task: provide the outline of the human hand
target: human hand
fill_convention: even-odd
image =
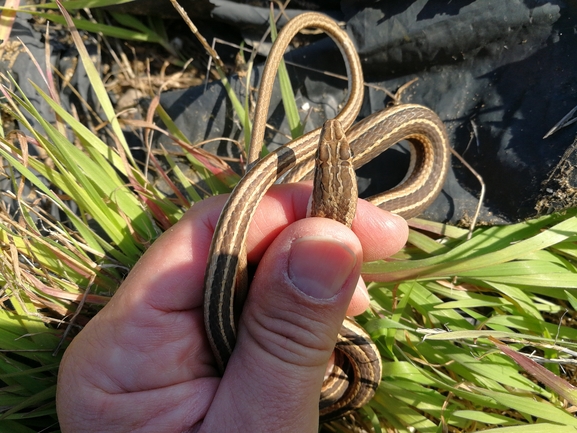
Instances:
[[[161,236],[140,259],[111,300],[87,325],[66,350],[59,371],[57,393],[57,410],[62,432],[108,432],[287,431],[312,432],[318,429],[318,403],[323,377],[345,314],[359,314],[369,305],[366,289],[359,278],[362,261],[381,259],[395,253],[407,240],[407,227],[405,221],[360,200],[352,230],[329,219],[304,218],[311,191],[310,183],[274,186],[262,201],[251,224],[247,246],[249,262],[258,265],[240,320],[236,346],[223,378],[218,376],[203,324],[203,283],[208,251],[216,222],[227,197],[219,196],[195,204],[178,223]]]

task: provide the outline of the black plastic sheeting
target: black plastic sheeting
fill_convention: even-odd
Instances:
[[[402,94],[402,101],[422,104],[435,110],[446,125],[452,145],[482,177],[487,189],[480,220],[489,223],[513,221],[535,215],[537,204],[542,212],[574,205],[571,193],[575,180],[571,175],[571,158],[577,123],[569,126],[544,139],[547,132],[577,104],[577,41],[576,28],[577,8],[574,2],[507,0],[399,1],[361,2],[349,0],[341,2],[343,20],[358,49],[368,83],[394,91],[415,77],[419,80]],[[162,104],[193,141],[222,136],[241,136],[232,118],[230,105],[219,83],[211,86],[164,94]],[[346,82],[293,66],[288,66],[299,106],[307,108],[307,101],[313,109],[306,128],[312,129],[336,114],[346,94]],[[471,220],[480,191],[480,182],[453,156],[453,167],[442,193],[425,215],[436,220],[456,222]],[[399,171],[408,155],[389,153],[359,171],[361,188],[366,196],[393,185],[404,176]],[[334,43],[328,39],[294,51],[287,56],[292,62],[325,71],[344,74],[344,67]],[[384,92],[368,87],[361,117],[384,108],[389,101]],[[271,106],[271,123],[285,131],[280,100],[277,94]],[[233,78],[233,85],[242,96],[245,87]],[[272,139],[272,148],[287,139],[278,136]]]
[[[487,189],[479,220],[489,223],[509,222],[575,205],[576,180],[573,171],[576,157],[573,152],[577,122],[543,139],[547,132],[577,105],[577,1],[485,0],[400,0],[364,1],[345,0],[340,2],[340,9],[328,11],[330,16],[346,23],[346,29],[356,45],[363,64],[366,82],[393,92],[413,78],[419,79],[403,93],[401,101],[426,105],[437,112],[446,125],[452,145],[482,176]],[[214,83],[208,86],[164,93],[161,102],[180,128],[193,142],[222,136],[241,138],[242,134],[221,84]],[[308,130],[320,126],[324,119],[334,117],[346,96],[346,81],[289,64],[289,72]],[[440,221],[465,222],[473,216],[480,190],[479,181],[453,156],[452,170],[440,196],[424,216]],[[263,28],[267,25],[268,9],[222,0],[213,0],[210,10],[214,31],[234,24],[250,40],[255,40],[260,15]],[[359,185],[365,196],[392,186],[402,178],[408,155],[401,149],[389,151],[359,171]],[[344,75],[344,64],[334,43],[327,38],[286,55],[292,63]],[[361,118],[384,107],[391,101],[384,92],[370,87],[366,91]],[[274,95],[269,123],[287,132],[279,95]],[[236,148],[222,141],[206,146],[221,154],[233,154]],[[288,140],[282,135],[269,132],[267,138],[273,148]],[[24,85],[27,72],[34,73],[28,65],[21,71],[16,64],[11,67]],[[245,84],[232,76],[231,81],[239,96],[244,99]],[[253,73],[253,86],[257,85],[261,71],[258,67]],[[42,51],[44,45],[33,41]],[[242,21],[244,16],[250,16],[249,22]]]

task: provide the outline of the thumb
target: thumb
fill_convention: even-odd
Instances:
[[[214,414],[221,429],[227,417],[234,417],[237,428],[241,423],[243,431],[318,431],[318,408],[321,388],[327,364],[332,354],[337,336],[360,274],[362,259],[362,249],[359,241],[352,231],[341,224],[322,218],[308,218],[291,224],[271,244],[259,264],[240,319],[237,343],[203,427],[209,427]]]

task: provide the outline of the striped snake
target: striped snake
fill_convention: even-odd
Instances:
[[[317,13],[305,13],[289,21],[279,34],[268,57],[260,86],[248,160],[250,168],[231,193],[217,223],[209,254],[205,279],[204,310],[206,332],[219,369],[222,374],[235,346],[237,319],[234,307],[244,302],[248,288],[246,240],[250,221],[260,201],[270,187],[282,177],[284,182],[294,182],[305,178],[314,170],[316,153],[332,156],[343,153],[333,146],[350,146],[354,155],[348,166],[358,168],[391,146],[405,139],[411,144],[411,161],[408,174],[400,185],[384,193],[368,198],[371,203],[407,218],[417,215],[425,209],[441,191],[449,165],[448,141],[444,125],[435,113],[425,107],[413,104],[396,105],[374,114],[353,125],[360,111],[363,98],[363,77],[359,58],[351,39],[332,19]],[[322,134],[320,128],[295,139],[259,160],[258,155],[263,142],[270,99],[277,68],[286,48],[296,33],[305,28],[317,28],[326,32],[337,44],[345,60],[349,82],[348,99],[335,119],[326,123]],[[324,383],[319,405],[321,422],[336,418],[367,403],[373,396],[381,378],[381,360],[377,349],[366,332],[348,317],[343,324],[335,350],[335,370]],[[327,187],[338,191],[339,207],[356,206],[357,193],[355,180],[345,182],[350,188],[342,188],[345,172],[339,171],[332,175],[323,175],[322,170],[316,169],[316,182],[337,182],[337,187]],[[313,215],[324,215],[350,225],[356,208],[349,209],[346,216],[340,218],[322,209],[325,199],[319,195],[319,188],[315,186],[312,209]]]

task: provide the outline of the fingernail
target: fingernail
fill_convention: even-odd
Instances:
[[[342,243],[330,238],[309,236],[296,240],[291,247],[288,266],[288,275],[295,286],[305,294],[318,299],[329,299],[339,292],[355,267],[357,259],[352,250]]]

